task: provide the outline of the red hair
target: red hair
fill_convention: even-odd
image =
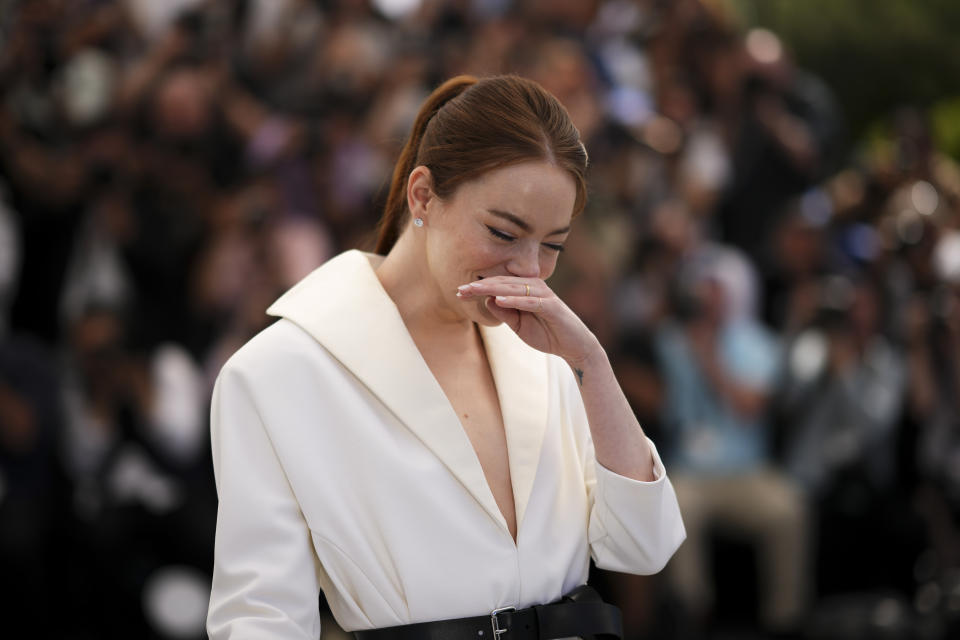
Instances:
[[[478,80],[471,76],[457,76],[440,85],[422,105],[394,169],[389,192],[379,227],[376,252],[382,254],[388,253],[401,233],[407,212],[406,191],[408,178],[416,166],[426,166],[431,172],[434,193],[442,199],[449,198],[459,185],[494,169],[531,160],[544,160],[568,171],[575,181],[576,193],[573,215],[580,213],[585,206],[587,153],[567,112],[558,100],[534,81],[514,76],[496,76]]]

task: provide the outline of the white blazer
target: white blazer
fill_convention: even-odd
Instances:
[[[267,312],[282,318],[247,343],[226,363],[215,385],[212,408],[212,447],[219,499],[214,574],[208,617],[210,638],[319,638],[318,591],[322,589],[339,624],[347,631],[482,614],[503,606],[524,607],[553,601],[587,580],[590,553],[600,567],[623,572],[652,573],[660,570],[686,536],[674,492],[654,449],[656,480],[644,483],[620,476],[596,464],[586,416],[574,377],[564,361],[528,347],[507,326],[481,329],[502,409],[518,523],[516,544],[492,495],[470,441],[372,269],[381,258],[352,250],[331,260],[284,294]]]

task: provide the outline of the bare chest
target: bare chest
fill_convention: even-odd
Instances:
[[[430,365],[434,374],[457,415],[472,445],[494,498],[507,523],[512,536],[516,539],[516,517],[506,437],[499,400],[492,375],[484,356],[480,362],[459,361],[454,363]]]

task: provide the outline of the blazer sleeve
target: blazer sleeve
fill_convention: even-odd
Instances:
[[[254,388],[246,374],[229,361],[218,377],[213,394],[211,410],[211,432],[214,468],[219,499],[212,588],[207,620],[207,631],[212,640],[240,640],[266,638],[320,638],[318,565],[309,530],[277,456],[257,405]]]
[[[587,417],[576,383],[571,374],[566,385],[567,402],[579,442],[590,510],[589,514],[588,535],[591,555],[599,568],[620,572],[647,575],[661,571],[686,537],[676,495],[653,441],[648,440],[653,458],[655,479],[649,482],[639,481],[614,473],[597,462]]]

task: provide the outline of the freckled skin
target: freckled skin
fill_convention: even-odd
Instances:
[[[427,208],[428,228],[426,243],[427,261],[443,304],[463,314],[471,321],[490,326],[501,323],[487,310],[485,297],[478,298],[475,303],[466,304],[456,296],[458,286],[484,278],[502,275],[546,279],[554,272],[559,252],[550,246],[562,244],[568,233],[551,233],[570,226],[576,193],[573,179],[566,171],[546,162],[528,162],[492,171],[463,185],[446,201],[432,200]],[[490,210],[510,213],[529,225],[529,231],[504,218],[493,214]],[[508,240],[493,234],[491,228],[512,238]]]

